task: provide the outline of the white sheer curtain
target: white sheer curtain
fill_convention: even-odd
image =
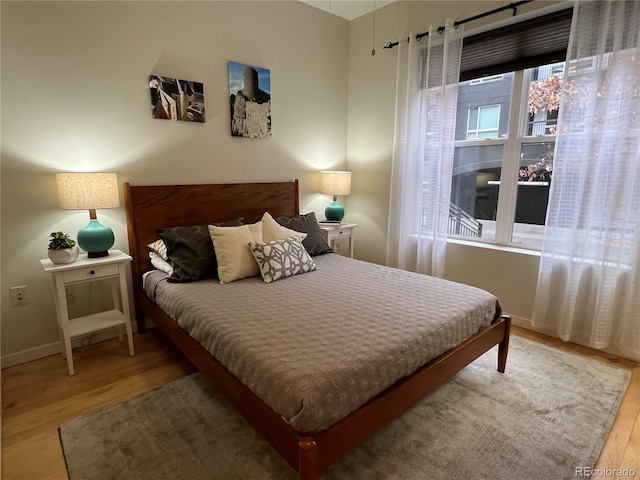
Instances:
[[[454,150],[456,110],[460,62],[462,47],[462,28],[454,29],[452,20],[447,20],[444,32],[439,32],[437,27],[431,26],[426,40],[416,41],[412,34],[410,43],[399,46],[398,61],[395,132],[392,169],[387,256],[387,264],[400,268],[441,277],[443,276]]]
[[[533,326],[555,331],[562,340],[576,342],[598,349],[609,348],[626,357],[640,361],[640,2],[632,1],[576,2],[571,31],[558,126],[552,181],[533,317]]]

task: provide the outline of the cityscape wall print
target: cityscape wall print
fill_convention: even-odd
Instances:
[[[271,120],[271,90],[270,69],[246,65],[235,62],[228,62],[228,66],[230,101],[231,131],[232,136],[251,138],[271,138],[272,125]]]
[[[160,119],[205,123],[205,108],[203,83],[154,75],[149,75],[149,84],[153,118]]]

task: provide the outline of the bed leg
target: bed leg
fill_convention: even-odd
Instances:
[[[298,442],[298,460],[299,480],[317,480],[317,444],[313,438],[304,438]]]
[[[503,340],[499,343],[498,352],[498,372],[504,373],[505,371],[508,352],[510,332],[511,322],[511,317],[504,315],[502,317],[505,322],[505,332]]]

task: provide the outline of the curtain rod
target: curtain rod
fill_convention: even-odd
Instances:
[[[517,7],[531,2],[535,0],[522,0],[520,1],[511,3],[507,5],[458,21],[454,22],[454,27],[492,15],[502,12],[509,9],[513,10],[513,16],[517,15]],[[391,49],[400,44],[399,40],[398,42],[388,42],[384,45],[383,49]],[[427,31],[416,35],[416,40],[418,41],[429,34]],[[438,33],[442,33],[446,27],[441,26],[437,28]],[[410,37],[408,37],[406,42],[410,42]]]

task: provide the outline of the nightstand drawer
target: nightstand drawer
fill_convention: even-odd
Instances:
[[[106,265],[102,265],[92,266],[84,268],[65,271],[63,273],[64,284],[83,281],[105,277],[118,275],[118,264],[108,264]]]
[[[341,229],[335,230],[330,233],[331,238],[334,239],[342,238],[351,236],[351,228],[344,228],[346,229]]]
[[[330,246],[335,252],[335,241],[341,239],[349,239],[349,254],[353,259],[353,236],[354,230],[358,225],[356,224],[346,223],[338,226],[326,225],[321,225],[320,227],[324,234],[325,239]]]

